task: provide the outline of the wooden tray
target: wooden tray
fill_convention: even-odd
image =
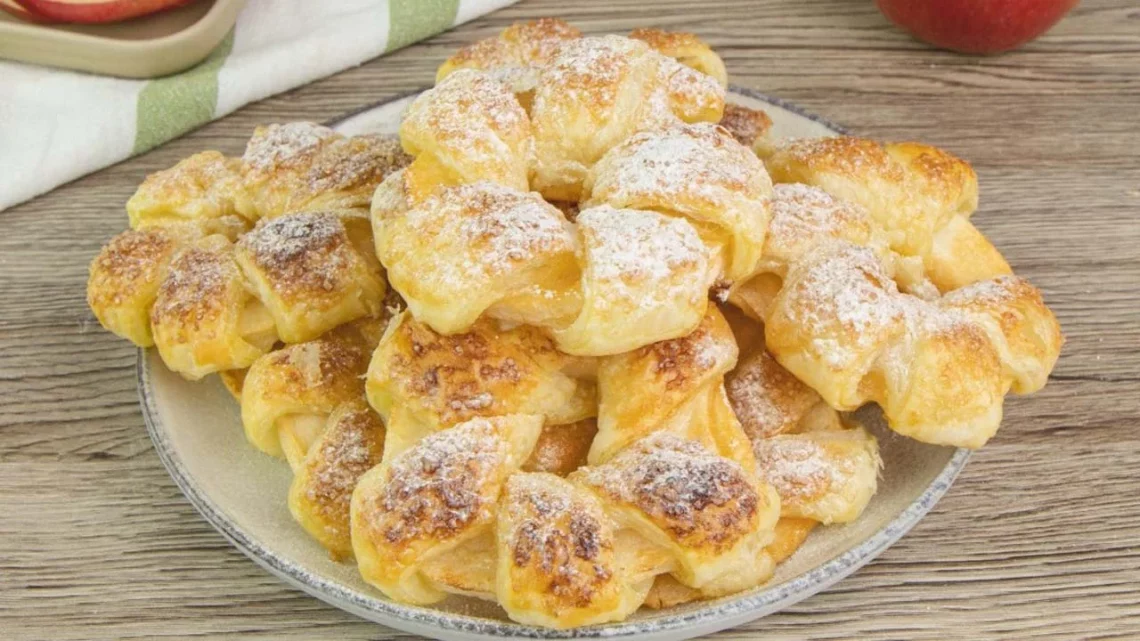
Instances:
[[[245,0],[199,0],[179,8],[118,23],[97,25],[60,24],[50,25],[27,23],[0,11],[0,57],[33,63],[130,78],[148,78],[170,74],[186,69],[205,58],[231,29]]]

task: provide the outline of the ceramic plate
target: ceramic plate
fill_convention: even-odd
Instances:
[[[721,599],[656,611],[644,609],[623,622],[559,632],[510,622],[494,604],[455,596],[433,607],[415,607],[392,602],[362,581],[354,565],[337,563],[292,520],[285,501],[292,474],[286,462],[259,453],[244,440],[239,408],[215,376],[194,384],[167,370],[155,350],[139,351],[138,378],[143,413],[156,450],[177,484],[202,515],[250,558],[289,583],[337,607],[392,628],[450,641],[477,638],[550,638],[637,637],[642,640],[667,641],[683,639],[735,626],[784,608],[826,588],[874,558],[917,523],[949,487],[968,459],[968,451],[922,444],[888,432],[876,411],[860,415],[878,436],[884,464],[879,490],[862,517],[853,524],[817,528],[799,551],[779,567],[774,579],[760,588]],[[772,118],[776,137],[836,134],[841,130],[788,104],[735,88],[730,100],[766,110]],[[333,125],[344,133],[395,132],[401,112],[414,96],[409,96],[352,114]]]

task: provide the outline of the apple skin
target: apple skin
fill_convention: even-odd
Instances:
[[[887,18],[919,39],[939,47],[965,53],[989,54],[1006,51],[1019,47],[1044,33],[1061,19],[1077,4],[1079,0],[876,0],[877,6]]]
[[[115,22],[148,14],[188,3],[193,0],[15,0],[30,13],[52,21],[82,23],[100,23]]]
[[[29,11],[19,4],[14,0],[0,0],[0,10],[8,13],[26,22],[44,24],[56,22],[44,16],[40,16]]]

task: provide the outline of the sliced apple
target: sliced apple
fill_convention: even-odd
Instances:
[[[55,21],[46,17],[37,15],[26,9],[14,0],[0,0],[0,10],[8,13],[27,22],[40,23],[49,23]]]
[[[192,0],[15,0],[29,12],[56,21],[83,23],[100,23],[115,22],[148,14],[188,3]]]

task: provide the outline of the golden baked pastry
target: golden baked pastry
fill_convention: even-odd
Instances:
[[[364,377],[375,342],[371,339],[375,333],[367,326],[380,323],[369,319],[340,327],[317,339],[289,345],[265,355],[253,362],[244,380],[241,401],[242,420],[247,438],[256,448],[270,455],[285,457],[295,471],[301,466],[312,445],[321,435],[330,414],[344,403],[356,401],[364,397]]]
[[[604,204],[581,211],[576,218],[581,245],[581,309],[570,325],[555,328],[552,333],[562,351],[573,354],[598,356],[622,353],[653,342],[684,336],[698,325],[708,306],[707,294],[719,272],[718,263],[692,224],[685,220],[649,211],[613,208]]]
[[[985,443],[998,429],[1005,392],[1029,393],[1041,388],[1055,363],[1063,340],[1056,321],[1036,288],[1018,277],[1005,276],[967,286],[933,302],[900,292],[889,271],[873,251],[840,240],[816,246],[792,265],[764,320],[768,348],[786,368],[817,391],[831,407],[849,411],[871,400],[882,406],[891,429],[925,442],[976,448]]]
[[[466,331],[483,315],[511,322],[543,326],[567,324],[581,306],[579,286],[578,241],[575,228],[558,210],[536,194],[485,181],[444,188],[416,205],[406,208],[387,204],[401,202],[402,195],[385,193],[401,189],[402,176],[397,172],[379,188],[373,215],[377,254],[387,269],[388,280],[402,295],[414,317],[444,334]]]
[[[658,433],[638,442],[605,465],[580,469],[565,480],[551,474],[521,472],[520,467],[539,438],[541,417],[516,415],[489,419],[477,418],[437,433],[364,475],[352,498],[352,541],[363,577],[392,598],[415,603],[433,603],[452,592],[495,598],[515,621],[562,628],[623,619],[643,602],[656,574],[669,573],[688,586],[710,595],[758,584],[770,568],[756,562],[773,533],[779,501],[772,490],[758,486],[735,463],[708,453],[697,443]],[[475,549],[492,558],[492,563],[476,561]]]
[[[792,556],[803,544],[819,521],[781,516],[774,527],[772,540],[758,558],[758,562],[768,569],[762,571],[762,574],[770,574],[775,571],[775,566]],[[643,605],[651,609],[663,609],[673,607],[694,601],[706,599],[710,596],[685,585],[669,574],[663,574],[656,577]]]
[[[730,406],[724,387],[724,375],[736,365],[738,351],[730,328],[715,306],[710,306],[698,328],[684,337],[655,343],[630,352],[601,359],[598,369],[598,387],[600,402],[598,413],[598,433],[593,442],[589,456],[590,464],[604,463],[636,441],[653,432],[668,432],[701,443],[711,451],[735,461],[750,473],[755,467],[749,442]]]
[[[760,151],[773,180],[779,183],[796,182],[818,186],[839,199],[863,206],[886,235],[892,249],[903,255],[921,258],[932,281],[943,292],[978,281],[1012,273],[1001,255],[968,220],[978,204],[977,176],[968,163],[938,148],[911,142],[885,144],[866,139],[845,137],[794,140]]]
[[[536,169],[532,187],[551,200],[577,200],[589,169],[607,151],[634,133],[676,122],[719,121],[724,107],[724,89],[713,79],[654,51],[642,41],[616,36],[582,38],[565,42],[539,75],[531,110],[531,118],[535,141]]]
[[[263,304],[249,292],[234,257],[234,246],[224,236],[213,235],[181,250],[170,262],[150,310],[150,323],[155,343],[164,362],[173,370],[192,380],[220,370],[245,368],[270,349],[278,338],[273,320]]]
[[[460,69],[476,69],[490,72],[497,79],[505,83],[516,96],[523,107],[529,111],[540,68],[549,62],[563,42],[582,37],[580,30],[559,19],[543,18],[534,21],[515,23],[505,28],[498,36],[484,39],[464,47],[441,65],[436,74],[436,84],[440,83],[447,77]]]
[[[977,181],[968,163],[918,143],[884,144],[849,137],[772,143],[767,113],[724,103],[725,66],[696,36],[644,28],[622,36],[586,37],[562,21],[519,23],[458,53],[438,69],[437,86],[413,100],[395,136],[343,136],[312,122],[259,127],[240,159],[205,151],[147,178],[127,205],[132,230],[113,239],[91,265],[87,299],[101,324],[142,346],[156,344],[169,367],[193,379],[215,371],[241,404],[244,430],[256,449],[285,459],[295,473],[287,502],[294,519],[336,559],[356,558],[363,578],[397,601],[427,605],[454,594],[495,601],[515,621],[557,629],[622,620],[641,607],[666,607],[752,588],[768,580],[818,524],[849,523],[863,512],[876,490],[880,462],[876,438],[841,412],[876,401],[895,431],[927,442],[977,447],[997,429],[1004,393],[1040,389],[1056,360],[1062,337],[1038,290],[1018,278],[968,218],[977,204]]]
[[[257,127],[241,158],[228,158],[215,151],[201,152],[179,162],[174,167],[149,175],[128,202],[127,209],[132,228],[188,224],[198,227],[203,234],[221,233],[234,240],[259,219],[302,210],[367,208],[373,191],[388,173],[406,166],[411,160],[401,149],[396,137],[379,135],[343,136],[326,127],[307,121]]]
[[[195,227],[205,234],[221,233],[233,240],[250,227],[255,218],[237,211],[240,188],[240,160],[225,157],[217,151],[204,151],[184,159],[171,168],[149,175],[126,204],[130,227],[135,229],[187,224]]]
[[[719,250],[722,277],[732,282],[752,274],[760,257],[768,222],[768,199],[772,193],[772,184],[763,165],[748,148],[736,142],[726,130],[710,123],[674,125],[632,135],[611,149],[594,165],[583,187],[583,207],[607,204],[616,208],[651,210],[691,220],[706,244]]]
[[[237,243],[236,258],[252,290],[264,304],[277,327],[278,334],[285,343],[298,343],[310,340],[339,325],[366,316],[379,317],[386,284],[372,250],[371,228],[366,214],[352,210],[295,213],[261,221],[254,230],[244,235]]]
[[[399,172],[379,187],[372,211],[378,255],[388,271],[389,282],[403,295],[413,316],[443,334],[468,331],[481,316],[545,328],[565,353],[587,356],[621,353],[649,343],[685,335],[697,325],[707,306],[707,292],[721,269],[692,223],[655,212],[599,206],[580,211],[572,223],[534,193],[521,192],[486,181],[445,188],[418,205],[410,205]]]
[[[329,551],[334,560],[344,559],[352,556],[350,520],[350,506],[352,493],[361,476],[381,462],[385,430],[379,417],[361,397],[339,404],[329,415],[321,435],[310,447],[302,462],[295,469],[296,474],[290,488],[288,499],[289,509],[295,520],[314,538]]]
[[[448,76],[435,87],[421,94],[409,107],[400,126],[402,147],[416,158],[407,169],[405,178],[410,202],[417,203],[442,186],[456,185],[486,180],[522,191],[527,190],[534,163],[533,137],[530,118],[506,85],[480,70],[462,69]]]
[[[643,41],[655,50],[678,61],[686,66],[713,78],[723,87],[728,87],[727,72],[722,59],[704,42],[692,33],[666,31],[653,28],[638,28],[630,32],[629,37],[634,39]]]
[[[367,209],[375,189],[388,174],[407,165],[411,159],[400,149],[400,144],[393,136],[377,135],[343,136],[326,127],[308,122],[293,122],[258,127],[245,148],[240,164],[241,184],[236,205],[238,212],[250,219],[270,218],[297,211],[353,209]]]
[[[186,243],[198,236],[193,228],[148,227],[144,229],[126,231],[112,238],[91,262],[87,287],[87,302],[100,323],[111,332],[141,347],[148,347],[155,344],[150,324],[150,312],[171,262]]]
[[[734,104],[727,102],[719,125],[729,132],[729,134],[741,144],[751,149],[765,140],[773,124],[771,119],[765,111]]]
[[[559,353],[549,338],[529,325],[502,331],[493,320],[482,320],[464,333],[447,336],[439,334],[404,310],[394,318],[373,354],[367,377],[367,397],[388,424],[386,460],[434,432],[473,418],[514,414],[536,415],[553,425],[568,424],[594,416],[597,410],[596,389],[591,379],[592,362]]]

